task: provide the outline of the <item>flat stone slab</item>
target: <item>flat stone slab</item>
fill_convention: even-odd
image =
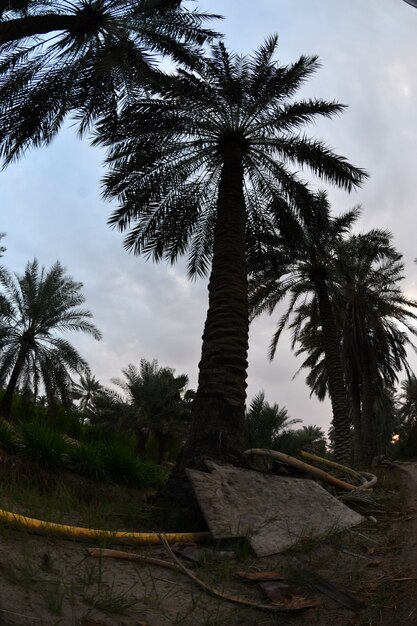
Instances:
[[[307,538],[320,538],[361,523],[365,518],[353,511],[335,498],[316,482],[308,479],[281,477],[226,465],[220,465],[207,461],[207,466],[212,470],[208,473],[187,468],[187,473],[212,535],[215,539],[242,537],[246,537],[258,558],[280,552]]]

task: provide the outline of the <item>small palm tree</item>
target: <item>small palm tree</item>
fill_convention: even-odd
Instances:
[[[167,367],[159,367],[157,360],[149,361],[142,359],[139,368],[131,364],[123,370],[124,379],[113,379],[112,382],[122,388],[127,398],[127,402],[131,410],[125,412],[124,417],[119,421],[120,425],[136,433],[138,444],[138,452],[143,452],[148,435],[152,434],[156,439],[158,448],[158,462],[162,462],[164,457],[167,443],[170,437],[184,438],[186,433],[190,414],[190,390],[186,391],[188,380],[186,375],[175,376],[175,370]]]
[[[189,253],[189,274],[206,274],[211,266],[209,286],[209,305],[204,332],[198,384],[190,433],[181,462],[183,466],[198,463],[205,457],[236,463],[242,460],[246,388],[248,330],[247,257],[260,253],[263,239],[274,229],[281,208],[290,206],[297,213],[297,201],[309,195],[304,182],[293,173],[292,168],[308,168],[321,178],[348,190],[360,184],[365,174],[321,143],[297,131],[320,116],[331,117],[343,109],[338,103],[319,100],[292,101],[293,95],[318,66],[317,57],[302,57],[290,66],[279,66],[273,59],[277,46],[277,36],[272,36],[250,58],[230,54],[222,44],[213,47],[212,54],[195,72],[179,71],[167,81],[160,93],[140,98],[121,112],[119,118],[107,118],[98,128],[97,142],[110,147],[108,161],[112,168],[105,180],[106,196],[118,198],[121,204],[109,222],[128,233],[124,245],[135,253],[173,262],[181,255]]]
[[[245,417],[245,447],[250,448],[262,448],[275,449],[277,439],[282,431],[301,421],[298,419],[291,419],[288,415],[287,409],[275,403],[272,405],[265,401],[265,395],[262,390],[253,398]]]
[[[134,93],[158,80],[161,74],[157,68],[155,55],[166,55],[176,62],[189,65],[196,62],[196,47],[213,38],[215,32],[202,27],[203,22],[212,17],[196,11],[189,11],[177,0],[62,0],[24,0],[8,3],[0,16],[0,154],[7,164],[29,146],[47,145],[58,131],[66,117],[71,113],[79,125],[80,133],[88,129],[93,121],[103,114],[116,114],[117,108]]]
[[[0,384],[7,386],[0,405],[0,416],[10,419],[13,394],[18,385],[23,392],[30,390],[36,399],[41,383],[50,402],[54,401],[58,396],[64,404],[71,401],[71,382],[70,373],[87,372],[88,365],[78,352],[61,334],[68,331],[80,331],[89,333],[97,340],[101,338],[101,334],[93,324],[87,320],[93,316],[89,311],[80,307],[85,299],[81,292],[82,283],[76,282],[69,276],[65,274],[65,269],[57,261],[47,272],[43,266],[40,270],[36,259],[27,265],[23,275],[12,275],[4,268],[0,273]]]
[[[324,432],[320,427],[313,425],[308,426],[304,426],[300,429],[283,431],[277,439],[276,444],[276,449],[287,454],[294,455],[298,453],[302,450],[310,452],[322,456],[326,453],[326,437]]]
[[[99,381],[93,376],[92,376],[90,371],[86,371],[85,374],[81,374],[79,383],[73,382],[72,389],[72,396],[74,399],[79,401],[79,408],[84,413],[88,413],[92,411],[94,406],[94,400],[97,395],[103,392],[103,387]]]

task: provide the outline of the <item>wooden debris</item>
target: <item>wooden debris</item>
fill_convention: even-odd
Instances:
[[[302,595],[302,591],[292,585],[284,582],[275,581],[259,582],[259,586],[274,605],[283,607],[294,610],[299,610],[316,607],[320,603],[315,599],[306,597]]]
[[[199,578],[182,564],[172,550],[164,535],[160,535],[160,538],[167,552],[171,557],[176,565],[191,579],[198,585],[211,594],[231,602],[248,606],[252,608],[275,612],[297,612],[308,608],[312,605],[306,606],[299,605],[295,606],[291,606],[272,604],[265,604],[256,602],[240,596],[230,595],[216,589],[210,586]]]
[[[246,537],[258,557],[274,554],[292,546],[305,536],[316,538],[325,536],[361,523],[365,519],[340,502],[313,480],[262,474],[258,472],[227,465],[223,466],[207,461],[207,466],[213,471],[207,472],[188,469],[187,474],[192,484],[199,504],[214,538]]]
[[[317,590],[331,598],[343,606],[357,613],[359,613],[366,608],[363,603],[353,598],[348,594],[329,581],[320,576],[314,572],[302,566],[298,571],[305,579],[307,581],[314,586]]]
[[[86,550],[90,556],[100,558],[104,557],[143,562],[152,565],[156,565],[178,571],[182,571],[178,567],[171,562],[164,560],[141,555],[134,553],[110,549],[94,548],[90,548]]]

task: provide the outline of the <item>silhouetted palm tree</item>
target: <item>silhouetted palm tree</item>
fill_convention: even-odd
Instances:
[[[276,446],[276,441],[282,431],[301,421],[298,419],[290,419],[286,407],[280,407],[275,403],[272,405],[265,401],[265,394],[261,390],[252,400],[245,417],[245,448],[263,448],[272,449]]]
[[[103,387],[99,381],[92,375],[90,371],[86,371],[86,374],[81,374],[79,383],[73,382],[72,389],[72,396],[74,399],[79,401],[79,407],[82,412],[87,413],[91,411],[93,407],[95,397],[103,391]]]
[[[319,116],[331,117],[342,110],[341,104],[319,100],[291,101],[301,84],[318,68],[317,57],[302,57],[290,66],[279,66],[273,58],[278,42],[274,35],[249,58],[230,54],[222,44],[213,47],[212,56],[193,73],[181,70],[167,82],[163,91],[148,98],[140,98],[121,112],[119,119],[107,119],[100,125],[97,142],[110,147],[108,161],[112,168],[105,181],[106,196],[119,198],[120,206],[113,215],[109,223],[129,232],[125,241],[126,248],[155,259],[172,261],[189,252],[189,274],[206,274],[211,266],[209,286],[209,306],[204,333],[198,385],[190,434],[182,459],[183,465],[198,464],[206,457],[240,463],[242,458],[246,387],[248,331],[247,273],[246,256],[260,253],[263,238],[272,232],[281,209],[289,205],[297,213],[297,200],[309,196],[304,183],[292,170],[304,167],[323,179],[348,190],[360,184],[364,174],[322,143],[298,132]]]
[[[326,194],[319,191],[310,201],[313,217],[302,229],[295,221],[282,237],[279,245],[263,261],[264,268],[252,275],[250,287],[250,304],[254,317],[267,310],[272,315],[276,306],[289,296],[286,312],[281,318],[271,341],[270,358],[274,356],[280,335],[295,313],[293,344],[299,339],[300,329],[298,322],[301,313],[308,313],[320,319],[322,348],[325,354],[328,390],[332,406],[335,441],[335,455],[340,462],[350,463],[350,423],[341,353],[340,333],[337,328],[330,292],[332,288],[332,282],[337,280],[337,255],[338,247],[359,215],[359,209],[352,210],[338,217],[332,217]],[[297,305],[308,298],[313,301],[308,309],[297,309]]]
[[[163,461],[167,442],[170,437],[184,438],[186,433],[190,415],[190,390],[186,391],[188,380],[186,375],[175,376],[175,370],[167,367],[159,367],[156,360],[150,362],[142,358],[139,369],[131,364],[123,370],[124,379],[113,379],[112,382],[122,388],[125,394],[131,410],[125,413],[124,417],[119,421],[120,425],[135,432],[137,436],[139,452],[143,452],[147,438],[150,433],[155,437],[158,447],[158,462]]]
[[[391,389],[398,380],[398,374],[402,368],[409,372],[407,346],[413,346],[410,336],[417,334],[413,323],[417,318],[413,310],[417,303],[403,296],[400,285],[403,269],[400,255],[391,244],[391,234],[384,231],[373,230],[367,233],[352,236],[338,243],[338,259],[334,267],[335,277],[329,285],[332,305],[341,348],[341,355],[350,408],[350,415],[354,430],[354,457],[357,465],[369,464],[374,456],[384,449],[390,430],[388,415],[392,404]],[[323,332],[319,314],[312,304],[298,307],[294,321],[290,327],[293,331],[293,337],[300,347],[296,354],[308,354],[302,366],[311,369],[306,381],[321,400],[325,397],[329,383],[329,373],[324,355]]]
[[[88,371],[88,365],[75,348],[61,336],[63,332],[74,331],[88,332],[96,339],[101,339],[101,334],[93,324],[87,320],[93,316],[89,311],[79,307],[84,303],[85,299],[81,292],[82,283],[76,282],[69,276],[65,274],[65,270],[58,261],[47,271],[43,268],[39,270],[37,260],[27,264],[24,275],[13,275],[4,269],[0,272],[0,385],[7,385],[0,406],[0,415],[10,419],[13,394],[17,386],[24,392],[29,389],[36,399],[41,384],[48,399],[52,403],[58,396],[64,404],[70,402],[72,382],[69,373],[79,373]]]
[[[170,0],[33,0],[7,3],[0,17],[0,155],[7,163],[28,147],[48,144],[58,131],[67,115],[72,115],[78,124],[81,133],[88,129],[93,121],[105,113],[112,114],[135,93],[159,79],[155,55],[165,55],[174,61],[188,66],[196,61],[198,47],[216,34],[202,26],[211,16],[184,8],[180,1]]]
[[[399,414],[401,421],[410,426],[417,424],[417,378],[414,373],[410,373],[409,377],[405,380],[401,382],[401,392],[399,398]]]

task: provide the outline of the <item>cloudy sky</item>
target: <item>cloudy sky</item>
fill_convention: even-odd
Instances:
[[[340,117],[325,121],[309,129],[309,135],[324,139],[337,152],[369,172],[370,178],[361,190],[350,195],[330,188],[329,195],[335,214],[359,204],[364,208],[358,229],[387,228],[393,233],[395,246],[403,253],[406,271],[403,287],[408,297],[417,297],[417,240],[415,227],[417,212],[417,10],[400,0],[257,0],[201,0],[200,8],[224,15],[226,19],[219,25],[228,47],[240,53],[252,52],[271,32],[279,33],[279,62],[292,63],[302,54],[318,54],[323,66],[310,80],[300,95],[339,100],[350,107]],[[87,303],[104,338],[98,343],[88,337],[74,335],[72,339],[90,364],[94,374],[105,386],[129,363],[139,364],[141,358],[154,359],[189,376],[191,388],[196,386],[202,334],[207,305],[206,282],[188,282],[182,263],[174,267],[152,264],[123,251],[121,234],[108,228],[106,222],[112,207],[100,198],[100,186],[102,153],[89,145],[87,140],[79,141],[69,126],[48,148],[31,152],[0,174],[1,231],[6,231],[4,264],[12,271],[22,272],[27,261],[35,257],[47,267],[59,259],[75,279],[83,282]],[[251,326],[250,337],[248,399],[261,389],[265,390],[267,400],[286,406],[292,418],[301,418],[307,424],[317,423],[327,429],[330,422],[330,405],[310,398],[302,372],[293,380],[300,363],[290,352],[288,337],[284,337],[273,362],[267,361],[267,349],[278,314],[274,318],[262,317]],[[417,372],[417,359],[410,357]]]

